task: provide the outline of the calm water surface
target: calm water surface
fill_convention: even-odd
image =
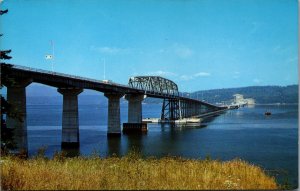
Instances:
[[[140,136],[134,136],[122,135],[121,138],[108,139],[106,134],[107,128],[107,107],[101,107],[93,105],[79,105],[80,123],[80,153],[84,155],[88,155],[96,151],[102,156],[107,156],[112,154],[123,155],[132,149],[138,150],[143,156],[155,156],[159,157],[168,155],[185,157],[190,158],[204,158],[209,156],[213,159],[229,160],[236,158],[240,158],[254,164],[262,167],[274,176],[281,183],[287,181],[295,188],[298,184],[298,106],[256,106],[251,108],[247,107],[241,108],[237,110],[230,110],[223,114],[207,120],[198,125],[176,126],[153,124],[148,125],[148,134]],[[62,105],[28,105],[28,134],[29,154],[34,155],[40,147],[47,146],[46,155],[50,156],[56,151],[60,151],[61,137],[61,129]],[[143,117],[160,117],[161,105],[157,104],[145,104],[143,107]],[[121,104],[121,118],[122,122],[127,122],[127,104]],[[265,117],[264,112],[269,109],[273,114]]]

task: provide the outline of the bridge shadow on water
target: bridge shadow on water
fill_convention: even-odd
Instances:
[[[77,157],[81,155],[80,152],[80,147],[75,147],[71,148],[73,147],[67,147],[69,148],[62,147],[61,150],[63,153],[65,157]]]
[[[144,133],[124,134],[120,137],[111,137],[107,138],[107,156],[121,156],[132,152],[141,156],[148,156],[153,154],[159,156],[159,155],[164,156],[162,153],[167,153],[171,154],[172,150],[176,149],[177,142],[182,138],[182,133],[189,133],[190,130],[194,129],[198,129],[207,128],[208,124],[215,120],[219,115],[206,118],[203,122],[199,123],[182,124],[168,123],[163,123],[157,124],[153,126],[148,124],[148,129],[149,129],[148,133],[142,134]],[[166,141],[161,142],[159,141],[163,139]],[[155,140],[158,140],[157,144]]]
[[[110,156],[120,156],[122,155],[121,148],[121,137],[108,137],[107,140],[107,155]]]
[[[200,129],[205,128],[219,116],[219,115],[209,117],[205,118],[202,122],[198,123],[179,124],[171,123],[162,123],[154,125],[148,125],[149,131],[148,133],[139,133],[123,134],[119,137],[107,137],[106,152],[105,156],[122,156],[132,152],[136,154],[148,156],[146,155],[150,154],[146,151],[152,152],[152,149],[147,148],[153,141],[152,139],[157,137],[154,137],[153,130],[158,131],[162,133],[161,135],[156,134],[156,136],[162,136],[165,141],[163,146],[170,145],[176,145],[176,141],[182,136],[181,134],[186,131],[187,132],[193,129]],[[76,148],[77,147],[69,147],[65,148],[61,148],[61,149],[66,157],[76,157],[81,155],[80,151],[80,147]],[[91,153],[97,155],[96,149]]]

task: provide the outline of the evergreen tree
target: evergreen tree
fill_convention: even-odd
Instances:
[[[1,50],[0,53],[0,59],[3,60],[11,59],[12,57],[7,54],[11,53],[11,50]],[[4,10],[0,10],[0,15],[2,16],[4,14],[8,13],[8,9]],[[2,37],[3,35],[2,33],[0,36]]]
[[[21,120],[20,116],[17,115],[17,113],[12,105],[8,103],[6,99],[1,95],[1,103],[0,101],[1,107],[1,153],[2,155],[8,153],[9,150],[15,148],[15,144],[13,140],[13,129],[11,128],[7,128],[6,123],[6,119],[5,121],[4,116],[8,116],[14,118],[18,118],[16,119]],[[10,50],[0,50],[1,68],[3,65],[1,64],[5,64],[2,60],[7,60],[12,58],[12,57],[8,55],[12,51]],[[10,81],[12,80],[8,80],[6,74],[1,73],[1,82],[6,81]],[[5,10],[0,10],[0,15],[6,14],[8,11],[7,9]],[[3,88],[2,82],[0,85],[1,89]],[[0,37],[4,36],[0,33]]]

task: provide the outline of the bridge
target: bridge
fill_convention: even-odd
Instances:
[[[7,101],[13,105],[21,118],[20,120],[7,116],[6,124],[8,128],[14,128],[14,138],[18,149],[23,149],[27,150],[27,134],[26,111],[26,86],[33,82],[44,84],[49,86],[56,87],[58,92],[63,95],[62,137],[62,146],[79,146],[79,133],[78,110],[78,95],[85,89],[89,89],[103,92],[108,101],[108,126],[107,135],[121,135],[120,112],[120,99],[124,96],[128,103],[128,123],[137,125],[142,124],[142,102],[145,96],[150,97],[163,99],[162,110],[160,118],[164,121],[173,122],[178,119],[193,117],[224,111],[225,108],[216,106],[205,102],[186,97],[180,96],[177,84],[170,80],[157,76],[136,76],[129,79],[128,85],[124,85],[107,81],[98,80],[44,70],[15,65],[1,63],[1,84],[7,87]]]

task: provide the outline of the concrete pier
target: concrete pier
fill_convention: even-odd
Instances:
[[[201,105],[200,108],[200,114],[207,112],[206,111],[206,107],[203,105]]]
[[[62,134],[62,141],[61,146],[62,148],[75,147],[79,147],[80,142],[79,141],[79,127],[78,106],[78,95],[83,91],[82,89],[74,88],[59,88],[57,91],[63,95],[63,103]]]
[[[195,103],[191,103],[191,108],[192,116],[195,116]]]
[[[125,94],[113,93],[107,93],[103,94],[108,98],[108,128],[107,135],[110,136],[120,136],[121,134],[121,126],[120,121],[121,123],[120,116],[120,98]]]
[[[128,123],[142,123],[142,102],[144,98],[144,95],[127,95],[126,94],[125,99],[128,100]]]
[[[191,104],[188,100],[187,105],[187,117],[191,117],[192,113],[191,112]]]
[[[28,86],[31,82],[31,80],[27,79],[14,79],[12,83],[6,84],[5,84],[7,88],[7,100],[10,105],[11,103],[12,109],[16,117],[11,118],[13,117],[8,116],[6,121],[7,127],[8,128],[14,129],[13,132],[13,141],[15,144],[15,148],[12,152],[18,153],[22,152],[22,153],[27,155],[28,153],[27,129],[27,124],[26,103],[26,86]]]
[[[186,101],[182,101],[181,104],[182,102],[182,114],[183,118],[186,118],[187,116],[187,110],[186,105]]]
[[[196,102],[195,107],[195,115],[198,115],[198,110],[199,106]]]
[[[183,105],[181,100],[179,100],[179,119],[182,119],[183,117],[183,112],[182,107]]]
[[[135,134],[140,133],[144,134],[147,133],[148,129],[147,127],[147,123],[123,123],[123,133],[126,134],[132,134],[130,133]]]

